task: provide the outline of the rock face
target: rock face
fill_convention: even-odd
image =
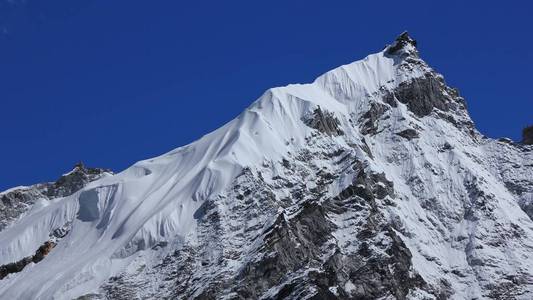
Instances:
[[[416,130],[412,129],[409,128],[397,133],[396,134],[409,140],[416,138],[420,137],[419,136]]]
[[[384,116],[385,112],[389,109],[387,105],[379,103],[371,103],[370,108],[362,117],[360,121],[361,125],[361,130],[360,128],[362,134],[376,134],[378,130],[378,126],[377,124],[382,116]],[[392,97],[391,100],[395,100]]]
[[[320,106],[316,108],[311,116],[305,120],[306,125],[312,128],[316,129],[320,132],[330,135],[342,135],[343,133],[339,126],[340,124],[338,119],[332,113],[327,111],[323,111]]]
[[[423,117],[430,114],[434,108],[443,111],[448,111],[448,104],[451,100],[449,95],[445,94],[444,83],[437,80],[438,77],[430,76],[426,76],[428,77],[416,78],[411,81],[400,84],[388,97],[392,97],[405,104],[417,117]]]
[[[56,244],[52,241],[47,241],[38,248],[34,255],[26,257],[16,262],[15,262],[0,266],[0,280],[1,280],[10,274],[17,273],[23,270],[25,266],[31,263],[37,263],[43,260],[46,255],[51,251]]]
[[[82,188],[88,183],[96,180],[104,176],[113,174],[110,170],[95,168],[86,168],[83,163],[79,163],[74,166],[73,170],[68,173],[63,175],[55,182],[38,184],[31,186],[12,189],[6,192],[0,193],[0,232],[7,226],[31,208],[36,201],[41,200],[47,201],[56,198],[69,196]]]
[[[417,44],[416,40],[410,37],[410,35],[406,31],[402,33],[396,38],[396,39],[393,44],[387,47],[385,53],[387,55],[393,56],[396,55],[408,55],[413,53],[409,53],[409,50],[412,49],[416,48]]]
[[[16,270],[0,281],[0,295],[14,299],[192,299],[533,299],[533,148],[529,145],[485,138],[475,128],[466,109],[465,100],[421,59],[414,40],[405,32],[381,52],[323,74],[312,83],[270,89],[239,116],[216,131],[191,144],[152,159],[141,161],[117,175],[99,178],[69,196],[52,200],[30,211],[0,233],[0,265]],[[41,260],[30,268],[21,268],[31,255]],[[47,256],[50,247],[41,248],[47,240],[57,244]],[[69,194],[74,189],[54,187]]]
[[[523,129],[523,143],[527,145],[533,145],[533,126],[529,126]]]

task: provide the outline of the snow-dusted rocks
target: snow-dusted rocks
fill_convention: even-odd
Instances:
[[[88,183],[108,175],[112,175],[112,171],[98,168],[87,168],[80,162],[74,166],[73,170],[61,176],[56,182],[39,184],[34,185],[27,187],[17,187],[0,193],[0,231],[3,229],[27,211],[36,203],[45,204],[48,200],[56,198],[69,196],[82,188]]]
[[[0,279],[0,295],[12,299],[144,299],[148,298],[197,299],[531,299],[533,295],[533,146],[487,139],[475,129],[458,91],[445,85],[444,79],[420,58],[414,40],[405,32],[390,46],[359,61],[329,71],[311,83],[270,89],[234,120],[197,141],[156,158],[143,161],[118,174],[99,178],[68,197],[54,198],[34,207],[0,234],[0,265],[14,263],[32,254],[51,238],[56,245],[38,264],[30,263],[21,271]]]

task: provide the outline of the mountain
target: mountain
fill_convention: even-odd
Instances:
[[[52,199],[69,196],[82,188],[90,182],[94,181],[108,175],[112,175],[112,171],[98,168],[87,168],[80,162],[69,172],[63,175],[55,182],[38,184],[27,187],[23,186],[14,188],[0,193],[0,231],[19,218],[38,202],[45,203]]]
[[[140,161],[124,171],[88,182],[72,195],[58,193],[37,202],[0,231],[0,270],[7,274],[0,282],[1,299],[533,299],[533,146],[504,139],[494,140],[479,134],[467,112],[465,101],[456,89],[447,86],[443,78],[420,58],[415,41],[405,32],[380,52],[323,74],[313,82],[270,89],[235,119],[191,144],[152,159]]]

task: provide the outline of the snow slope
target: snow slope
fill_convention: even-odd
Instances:
[[[57,228],[68,228],[68,232],[44,259],[0,280],[0,294],[3,299],[71,299],[85,295],[87,299],[121,298],[273,298],[348,297],[434,299],[533,298],[533,223],[527,213],[527,205],[532,203],[533,147],[491,140],[476,131],[457,91],[446,86],[442,78],[420,59],[413,40],[404,34],[390,46],[361,60],[329,71],[310,83],[270,89],[235,119],[193,143],[152,159],[141,161],[121,173],[94,181],[72,195],[43,202],[35,206],[17,222],[0,233],[0,266],[33,254]],[[405,276],[407,284],[395,282],[392,276],[373,280],[380,269],[390,269],[393,275]],[[327,273],[327,283],[316,283],[312,277]],[[267,261],[270,254],[287,260],[282,262]],[[266,265],[270,267],[268,273],[254,274]],[[343,261],[346,266],[331,263],[333,258]],[[303,253],[299,258],[285,250]],[[364,261],[355,269],[355,261]]]

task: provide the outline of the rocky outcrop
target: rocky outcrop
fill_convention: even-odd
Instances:
[[[396,135],[397,135],[409,140],[416,138],[420,137],[419,136],[418,132],[415,130],[410,128],[396,133]]]
[[[445,93],[444,94],[443,84],[439,79],[433,76],[424,76],[426,77],[416,78],[408,82],[403,82],[394,90],[385,96],[385,101],[392,101],[389,99],[396,99],[400,102],[406,104],[410,111],[412,111],[416,116],[421,117],[429,115],[434,109],[438,109],[442,111],[447,111],[449,108],[450,97]]]
[[[304,119],[306,125],[319,131],[326,134],[335,136],[344,134],[340,127],[340,123],[333,113],[323,110],[318,106],[314,111],[312,115],[308,118]]]
[[[361,133],[365,135],[368,134],[376,134],[378,131],[378,121],[385,113],[389,108],[388,106],[377,102],[372,102],[369,110],[365,113],[364,113],[359,121],[360,124],[362,124],[360,127]]]
[[[405,31],[399,35],[394,42],[394,43],[387,47],[386,54],[387,55],[396,55],[398,54],[408,46],[413,47],[411,48],[416,49],[417,43],[408,33],[409,32]]]
[[[27,187],[16,188],[0,194],[0,231],[2,230],[24,213],[30,209],[35,202],[41,199],[45,201],[56,198],[69,196],[82,188],[88,183],[107,175],[112,174],[111,170],[96,168],[90,168],[86,167],[80,162],[74,166],[73,170],[68,173],[63,175],[55,182],[38,184]]]
[[[91,182],[100,178],[106,174],[112,174],[112,171],[108,169],[86,167],[81,161],[75,165],[73,170],[70,172],[61,176],[58,180],[50,185],[47,189],[46,194],[49,198],[64,197],[72,194],[84,187],[87,183]]]
[[[15,262],[0,266],[0,280],[1,280],[10,274],[19,272],[23,270],[25,266],[31,263],[38,263],[44,259],[56,245],[56,243],[52,241],[47,241],[37,249],[34,255],[29,256]]]
[[[527,145],[533,145],[533,126],[527,126],[529,127],[524,128],[522,134],[522,142]]]
[[[325,252],[323,247],[331,237],[331,232],[336,226],[328,220],[326,210],[322,206],[312,202],[306,202],[300,212],[289,220],[284,214],[280,214],[272,226],[268,228],[264,237],[264,245],[260,250],[261,260],[248,263],[237,277],[239,282],[237,293],[244,298],[258,298],[270,287],[279,282],[289,273],[298,273],[304,271],[308,266],[313,265],[319,267],[321,263],[315,260]],[[287,283],[276,297],[280,299],[297,291],[301,295],[310,293],[310,289],[315,286],[330,297],[334,296],[326,289],[316,284],[312,278],[301,279],[300,283]]]

